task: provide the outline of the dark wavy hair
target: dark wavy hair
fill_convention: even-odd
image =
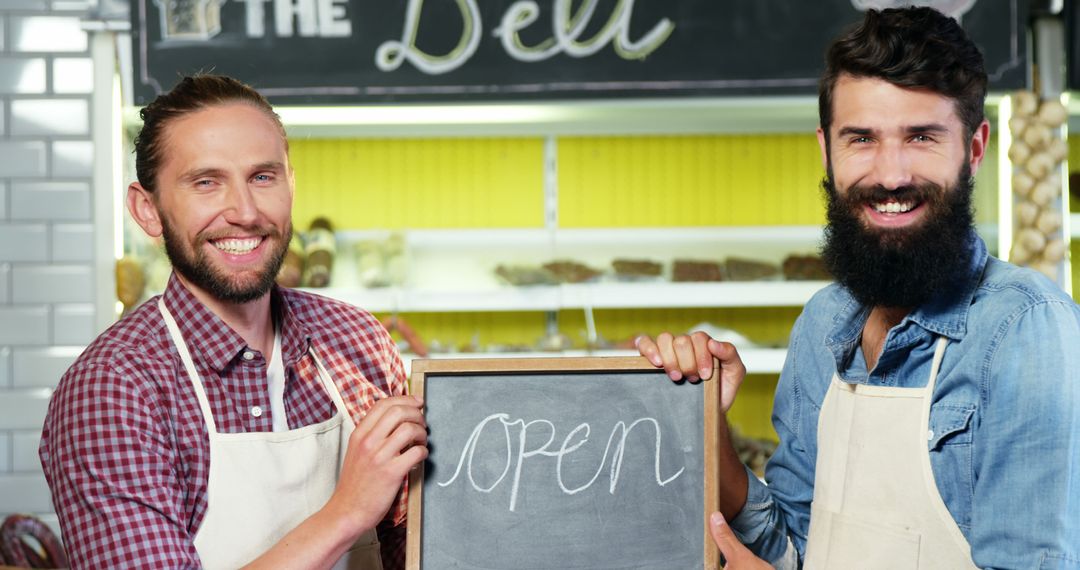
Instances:
[[[152,192],[156,189],[156,178],[162,158],[164,131],[171,122],[187,114],[215,105],[231,103],[245,103],[265,112],[276,123],[288,150],[288,141],[280,118],[266,99],[253,88],[231,77],[211,74],[197,74],[182,78],[172,90],[157,97],[138,113],[144,124],[134,141],[136,164],[136,175],[139,182],[147,191]]]
[[[862,22],[834,41],[827,50],[825,71],[819,85],[819,118],[821,128],[828,134],[832,119],[832,97],[835,84],[842,75],[879,78],[899,87],[928,90],[953,99],[969,140],[984,118],[984,106],[988,81],[981,52],[955,20],[931,8],[920,7],[867,11]]]

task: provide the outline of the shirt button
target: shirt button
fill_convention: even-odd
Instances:
[[[255,355],[252,351],[245,351],[242,356],[244,359],[249,361],[254,359]]]
[[[251,413],[254,417],[258,418],[259,416],[260,418],[263,413],[263,409],[259,406],[253,406],[251,409]]]
[[[928,441],[932,440],[934,436],[934,432],[932,429],[928,431],[928,433],[927,437]]]

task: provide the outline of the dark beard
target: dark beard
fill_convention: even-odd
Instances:
[[[858,301],[867,306],[914,308],[935,297],[947,293],[967,271],[973,255],[969,241],[974,228],[971,198],[974,184],[966,161],[952,188],[943,188],[932,183],[889,190],[879,186],[872,188],[853,186],[842,197],[837,193],[830,169],[822,184],[827,198],[827,224],[822,252],[824,262],[837,281],[849,289]],[[883,201],[888,196],[903,202],[913,198],[929,209],[922,220],[916,227],[896,229],[868,229],[861,218],[861,210],[869,201]]]
[[[271,228],[265,238],[272,240],[276,239],[277,243],[267,264],[256,276],[255,280],[247,284],[238,283],[212,266],[200,246],[208,240],[203,237],[199,238],[193,249],[194,253],[190,254],[181,246],[183,239],[162,216],[163,238],[166,253],[175,271],[192,284],[202,289],[216,299],[226,302],[241,304],[256,300],[269,292],[286,255],[292,234],[292,229],[290,224],[283,239],[280,231]]]

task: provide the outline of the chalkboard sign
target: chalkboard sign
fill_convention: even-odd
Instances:
[[[957,17],[984,53],[993,90],[1023,88],[1027,78],[1027,0],[723,0],[537,0],[533,2],[494,0],[133,0],[134,102],[144,104],[176,83],[178,76],[202,70],[228,74],[252,84],[277,104],[538,99],[598,97],[660,97],[704,95],[815,94],[826,45],[848,26],[860,20],[865,9],[915,3],[934,5]]]
[[[718,553],[707,531],[706,516],[717,509],[716,466],[718,379],[695,384],[675,384],[643,358],[563,358],[413,361],[412,390],[426,399],[430,459],[410,475],[406,565],[410,569],[572,568],[583,569],[695,569],[717,567]]]

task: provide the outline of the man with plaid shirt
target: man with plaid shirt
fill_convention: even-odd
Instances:
[[[174,270],[164,293],[142,305],[97,338],[65,374],[50,403],[39,452],[74,568],[237,568],[401,568],[404,563],[405,475],[428,455],[421,400],[407,394],[402,362],[387,332],[368,312],[321,297],[278,287],[273,283],[290,241],[294,181],[284,129],[267,101],[249,87],[225,76],[190,76],[142,110],[144,126],[135,144],[138,181],[128,187],[127,205],[132,216],[148,235],[162,238]]]

